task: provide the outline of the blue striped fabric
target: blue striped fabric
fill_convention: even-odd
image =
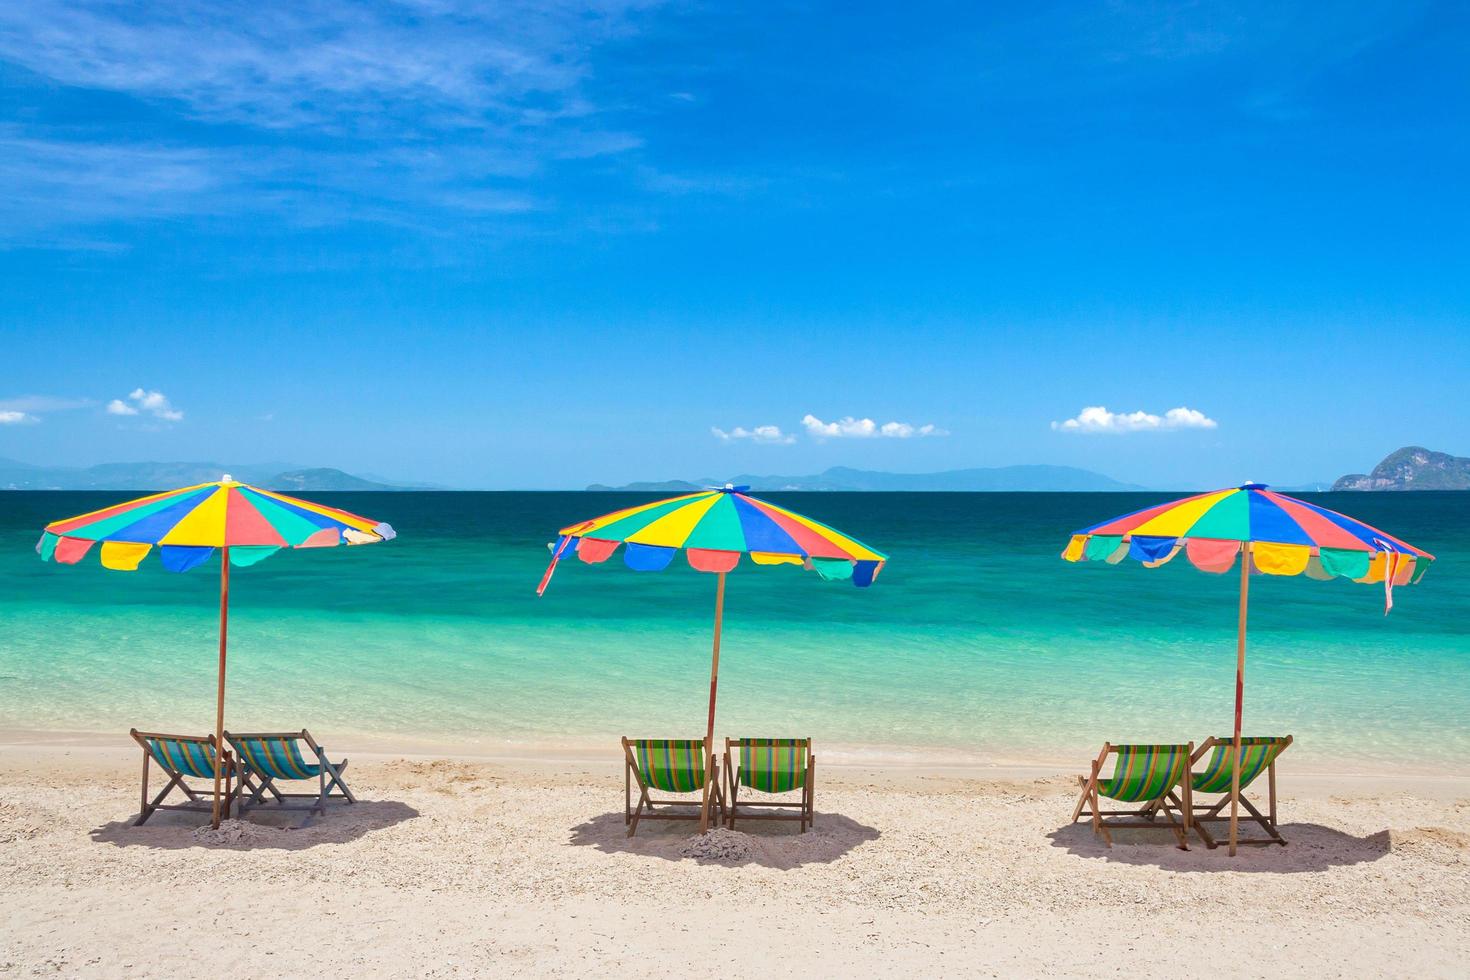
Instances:
[[[208,743],[189,740],[148,738],[149,749],[155,760],[167,770],[180,772],[186,775],[202,778],[214,778],[214,749]]]
[[[234,741],[243,760],[253,769],[274,778],[291,780],[315,778],[322,772],[320,766],[306,761],[300,750],[298,737],[244,738],[235,737]]]

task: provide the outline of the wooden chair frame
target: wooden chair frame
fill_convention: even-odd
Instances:
[[[795,821],[799,823],[799,834],[814,825],[814,794],[815,760],[810,738],[788,740],[803,745],[806,751],[807,767],[801,787],[800,801],[778,800],[748,800],[737,803],[740,773],[731,750],[742,748],[751,740],[742,738],[726,738],[724,752],[728,809],[727,826],[733,830],[738,816],[748,820],[770,820]],[[739,813],[741,806],[747,810],[754,808],[767,808],[774,812]]]
[[[628,837],[634,836],[640,819],[663,820],[700,820],[702,815],[702,797],[691,800],[655,799],[651,796],[651,789],[638,765],[634,747],[637,741],[622,736],[621,741],[625,757],[625,822]],[[718,809],[720,822],[725,820],[726,807],[719,778],[719,763],[714,759],[706,776],[706,783],[711,793],[713,805]],[[669,807],[693,806],[697,809],[695,813],[667,812],[654,812],[654,806]],[[632,790],[635,780],[639,790],[639,798],[635,808],[632,801]],[[709,738],[699,740],[704,744],[704,756],[711,759]],[[704,786],[698,791],[703,793]]]
[[[327,802],[336,788],[349,805],[358,802],[342,775],[348,764],[347,758],[336,764],[329,762],[324,751],[306,729],[290,732],[254,732],[246,733],[224,732],[225,738],[239,753],[240,809],[242,814],[256,807],[269,806],[278,810],[305,811],[325,815]],[[316,757],[318,764],[318,793],[285,793],[276,786],[276,778],[251,766],[237,741],[248,739],[279,739],[304,741]],[[314,801],[309,803],[288,803],[289,800]],[[273,804],[264,800],[268,793],[273,799]]]
[[[1179,849],[1188,850],[1188,835],[1193,825],[1192,779],[1188,766],[1181,781],[1155,800],[1146,802],[1137,810],[1102,810],[1098,786],[1102,767],[1110,754],[1119,750],[1109,741],[1091,764],[1090,775],[1078,777],[1081,792],[1070,821],[1074,823],[1080,818],[1085,807],[1091,810],[1091,821],[1094,832],[1102,838],[1108,847],[1112,846],[1111,829],[1143,828],[1156,828],[1160,826],[1156,819],[1161,812],[1179,842]],[[1194,746],[1191,741],[1187,746],[1189,758],[1194,759]],[[1135,819],[1107,822],[1106,817],[1122,817]],[[1176,811],[1182,819],[1175,820]]]
[[[213,813],[213,786],[204,791],[195,790],[185,780],[192,777],[159,761],[153,754],[148,744],[148,739],[165,739],[214,747],[215,740],[213,735],[202,737],[140,731],[133,727],[129,735],[142,747],[143,757],[139,816],[133,821],[133,826],[141,826],[158,810]],[[238,798],[243,788],[238,781],[238,767],[231,752],[227,749],[220,755],[225,789],[222,801],[222,814],[227,817],[232,805]],[[158,767],[170,779],[151,801],[148,794],[150,765]],[[188,802],[168,804],[162,801],[177,787],[186,797]]]
[[[1242,786],[1239,795],[1240,805],[1246,812],[1239,817],[1239,823],[1256,822],[1268,836],[1267,838],[1237,838],[1237,845],[1277,845],[1286,846],[1288,842],[1280,835],[1277,821],[1276,761],[1279,757],[1279,752],[1267,768],[1268,798],[1268,812],[1264,816],[1247,797]],[[1226,791],[1217,802],[1195,804],[1192,819],[1194,830],[1209,849],[1217,848],[1220,842],[1211,835],[1205,824],[1227,822],[1231,819],[1226,811],[1232,795]],[[1221,739],[1211,736],[1205,740],[1191,756],[1191,773],[1189,782],[1193,782],[1193,766],[1217,745],[1232,745],[1233,739]],[[1293,736],[1287,735],[1284,741],[1282,752],[1293,743]]]

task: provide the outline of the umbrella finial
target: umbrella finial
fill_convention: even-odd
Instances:
[[[1247,481],[1238,487],[1243,490],[1263,490],[1268,488],[1268,484],[1259,483],[1252,481]]]
[[[220,482],[225,483],[229,483],[234,482],[231,474],[226,473],[222,474]]]

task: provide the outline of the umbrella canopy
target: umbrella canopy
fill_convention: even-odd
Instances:
[[[48,524],[35,548],[42,559],[70,565],[78,562],[100,541],[100,562],[109,569],[133,571],[156,545],[164,569],[183,572],[208,560],[218,548],[221,552],[220,635],[218,662],[213,824],[219,826],[228,612],[229,568],[253,564],[283,548],[305,548],[376,543],[396,537],[393,527],[345,511],[239,483],[225,476],[223,480],[156,494]]]
[[[1344,577],[1363,582],[1385,582],[1390,586],[1419,580],[1427,570],[1434,556],[1383,531],[1332,510],[1269,490],[1264,484],[1246,484],[1151,507],[1080,530],[1073,535],[1062,557],[1070,561],[1103,560],[1114,564],[1127,556],[1155,568],[1183,551],[1195,567],[1218,574],[1231,568],[1243,542],[1249,543],[1254,570],[1271,575],[1306,575],[1320,579]]]
[[[181,573],[207,560],[216,548],[229,548],[232,565],[248,566],[284,547],[298,548],[373,543],[395,537],[392,527],[348,512],[236,482],[226,479],[152,495],[48,524],[36,548],[43,559],[74,565],[101,541],[100,560],[106,568],[134,571],[155,545],[164,568]]]
[[[744,553],[757,565],[793,564],[807,566],[827,580],[850,580],[859,587],[871,585],[888,557],[821,523],[747,494],[748,487],[727,486],[636,506],[563,528],[555,545],[553,562],[537,593],[543,591],[557,560],[574,553],[584,562],[599,563],[608,559],[620,545],[624,545],[624,563],[639,571],[661,570],[670,564],[676,551],[684,548],[687,562],[698,571],[721,573],[734,569]]]
[[[871,586],[888,557],[824,524],[746,494],[748,487],[727,485],[620,510],[563,528],[552,546],[553,556],[536,592],[543,594],[559,561],[573,553],[585,563],[602,563],[623,546],[625,565],[640,572],[666,569],[681,548],[693,569],[718,574],[706,741],[710,748],[705,770],[712,773],[714,720],[726,573],[737,567],[742,554],[758,565],[796,564],[816,571],[823,580],[850,580],[859,587]],[[701,832],[708,828],[709,793],[706,785],[702,803]]]
[[[1386,613],[1392,606],[1392,587],[1421,580],[1434,556],[1378,529],[1334,511],[1272,491],[1262,484],[1249,483],[1151,507],[1074,532],[1062,556],[1071,562],[1100,561],[1113,565],[1129,557],[1151,568],[1165,564],[1183,551],[1195,568],[1214,573],[1225,573],[1242,554],[1238,624],[1237,666],[1229,853],[1236,854],[1249,573],[1253,572],[1283,576],[1305,575],[1318,579],[1345,577],[1364,583],[1384,583]]]

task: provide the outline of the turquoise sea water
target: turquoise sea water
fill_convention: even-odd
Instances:
[[[1071,530],[1177,494],[771,494],[769,498],[849,532],[892,556],[875,587],[863,591],[792,567],[742,566],[728,578],[718,734],[798,734],[864,750],[940,749],[982,761],[1083,759],[1103,740],[1185,740],[1228,731],[1231,722],[1238,577],[1201,574],[1182,559],[1162,568],[1067,564],[1058,558]],[[650,497],[590,493],[315,494],[316,498],[394,524],[398,540],[368,547],[285,552],[233,574],[227,725],[250,729],[309,727],[339,743],[431,745],[468,752],[516,751],[531,742],[593,747],[622,734],[703,734],[715,579],[676,562],[662,573],[633,573],[617,557],[602,566],[563,563],[544,599],[533,594],[555,528]],[[1354,763],[1394,759],[1466,773],[1470,763],[1470,493],[1310,495],[1436,553],[1439,560],[1421,585],[1396,589],[1393,615],[1383,617],[1383,587],[1295,578],[1253,578],[1245,711],[1248,732],[1296,734],[1298,759]],[[204,731],[213,726],[218,562],[179,576],[164,572],[152,555],[136,573],[107,572],[91,554],[77,567],[40,562],[32,549],[43,523],[126,499],[128,494],[0,493],[0,729],[124,733],[130,726]]]

